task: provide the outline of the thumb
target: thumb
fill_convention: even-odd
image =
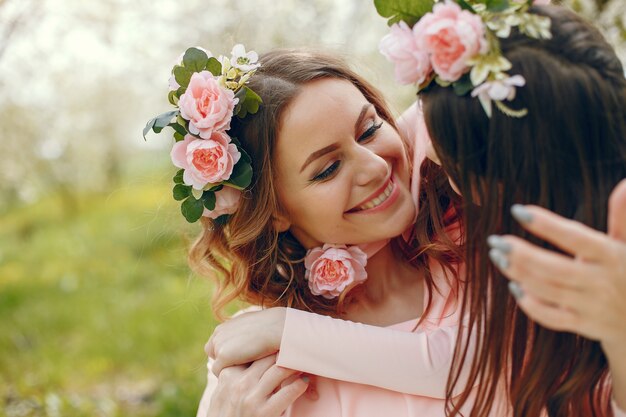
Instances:
[[[608,208],[608,232],[609,236],[622,242],[626,242],[626,179],[624,179],[613,190],[609,199]]]

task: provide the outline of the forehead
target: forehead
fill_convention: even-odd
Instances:
[[[289,153],[291,158],[295,158],[299,161],[304,161],[310,153],[354,133],[354,124],[362,108],[368,101],[358,89],[349,81],[332,78],[327,78],[313,81],[305,85],[284,112],[278,137],[277,151],[281,154]]]

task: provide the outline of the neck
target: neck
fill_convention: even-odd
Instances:
[[[388,244],[368,259],[366,270],[369,278],[363,283],[354,300],[347,308],[346,318],[353,320],[371,324],[388,325],[416,318],[421,314],[423,306],[423,273],[413,267],[399,254],[394,252],[391,244]]]

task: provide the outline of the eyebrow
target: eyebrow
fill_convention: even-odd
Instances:
[[[312,162],[317,159],[324,155],[333,151],[339,148],[339,146],[336,142],[332,144],[314,152],[309,156],[301,168],[300,173]],[[373,105],[370,103],[366,103],[362,108],[358,117],[355,123],[354,129],[356,133],[358,129],[360,124],[366,115],[368,110]]]

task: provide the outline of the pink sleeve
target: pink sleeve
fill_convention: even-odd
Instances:
[[[429,332],[406,332],[356,323],[305,312],[288,308],[277,364],[284,367],[325,377],[374,386],[408,394],[426,396],[434,398],[445,398],[445,389],[457,334],[458,326],[441,327]],[[473,355],[475,344],[471,342],[469,355]],[[467,370],[463,369],[462,380],[467,378]],[[462,388],[452,395],[458,394]]]

